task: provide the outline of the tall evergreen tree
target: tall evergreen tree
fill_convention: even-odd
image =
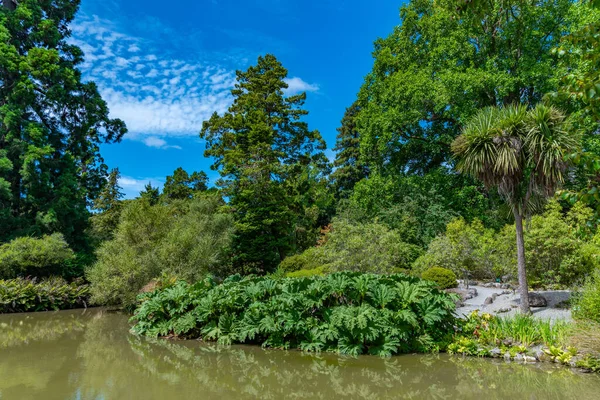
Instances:
[[[309,168],[323,168],[327,163],[323,152],[325,144],[318,131],[311,131],[302,119],[308,112],[302,108],[307,93],[285,96],[287,71],[272,54],[258,58],[257,64],[244,71],[237,71],[237,82],[232,92],[234,102],[224,115],[213,114],[210,120],[204,122],[200,136],[208,141],[205,156],[214,157],[215,161],[212,168],[219,171],[221,175],[219,183],[229,200],[229,206],[234,216],[236,231],[233,245],[235,266],[245,273],[254,272],[261,273],[272,271],[285,256],[295,248],[294,231],[300,213],[296,207],[298,183]]]
[[[92,226],[95,238],[101,241],[107,240],[111,238],[118,225],[123,204],[122,201],[124,194],[121,187],[119,186],[120,172],[117,167],[109,172],[108,177],[103,188],[93,203],[93,208],[97,213],[92,218]]]
[[[360,153],[360,138],[355,119],[360,109],[357,101],[346,110],[342,120],[341,125],[337,130],[338,132],[334,149],[336,152],[336,158],[334,162],[335,171],[333,172],[331,177],[333,181],[335,190],[338,197],[345,197],[350,193],[356,183],[362,179],[368,176],[368,169],[361,160]]]
[[[193,172],[190,176],[183,168],[179,167],[174,171],[173,175],[167,176],[163,191],[163,196],[168,199],[187,199],[191,198],[195,192],[206,191],[208,188],[208,177],[204,171],[197,172]]]
[[[99,144],[120,141],[127,129],[122,121],[109,118],[108,109],[93,82],[83,82],[78,66],[83,62],[83,52],[67,40],[70,35],[68,26],[75,16],[79,6],[79,0],[19,0],[15,9],[0,6],[0,116],[0,201],[4,207],[0,215],[0,241],[22,234],[40,234],[60,231],[75,248],[85,245],[83,232],[87,225],[89,214],[88,208],[105,183],[106,169],[99,152]]]
[[[158,187],[153,187],[150,181],[145,186],[144,190],[140,192],[139,196],[140,198],[145,200],[146,201],[151,205],[155,205],[159,202],[160,198],[160,192]]]

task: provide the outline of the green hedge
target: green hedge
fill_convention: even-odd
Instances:
[[[0,280],[0,313],[40,311],[67,309],[83,307],[87,306],[87,300],[89,297],[89,285],[74,283],[68,283],[64,280],[59,278],[49,278],[38,283],[34,280],[30,280],[18,278],[10,280]]]
[[[454,322],[454,298],[436,288],[433,283],[401,274],[381,275],[361,273],[341,272],[327,275],[299,278],[247,277],[231,276],[220,285],[210,278],[192,285],[180,281],[175,286],[140,296],[141,303],[132,319],[135,323],[133,332],[156,337],[170,335],[216,341],[222,344],[248,343],[277,348],[297,348],[307,351],[332,351],[354,355],[367,353],[384,356],[406,352],[440,350],[451,340]]]
[[[436,283],[439,287],[441,289],[455,288],[458,284],[457,282],[457,278],[454,272],[448,269],[440,267],[433,267],[423,272],[422,278]]]

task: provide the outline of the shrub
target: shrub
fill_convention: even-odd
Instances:
[[[299,278],[315,276],[323,276],[328,271],[322,266],[312,269],[303,269],[287,273],[286,276],[292,278]]]
[[[40,277],[56,274],[61,274],[61,269],[63,265],[74,258],[74,254],[60,233],[50,235],[39,238],[25,237],[18,238],[0,246],[0,278],[7,279],[11,279],[20,276],[24,276],[31,275]]]
[[[190,285],[182,281],[173,287],[140,296],[142,301],[134,316],[134,332],[154,337],[170,335],[216,341],[222,344],[251,343],[273,348],[297,348],[307,351],[333,351],[355,355],[365,353],[385,356],[405,352],[435,350],[443,347],[452,335],[454,323],[454,297],[439,290],[432,283],[400,274],[385,276],[370,274],[343,272],[320,277],[274,279],[270,277],[230,277],[221,284],[209,279]]]
[[[445,289],[457,287],[457,280],[456,276],[453,271],[445,268],[437,267],[433,267],[423,272],[422,277],[423,279],[435,282],[440,289]]]
[[[0,313],[41,311],[67,309],[87,306],[85,305],[89,296],[89,286],[75,282],[68,284],[63,278],[49,278],[38,283],[34,280],[20,278],[9,280],[0,280]]]
[[[576,319],[593,321],[600,324],[600,270],[595,270],[592,276],[589,277],[579,292],[574,296],[572,309],[573,311],[573,315]]]
[[[88,270],[86,275],[92,285],[92,301],[96,304],[108,304],[132,306],[140,289],[154,279],[164,274],[170,274],[191,282],[201,279],[208,273],[221,274],[222,268],[227,266],[227,250],[230,243],[232,231],[232,221],[229,215],[219,213],[220,199],[214,196],[207,196],[189,200],[176,200],[166,205],[150,205],[146,200],[136,200],[127,205],[122,213],[120,222],[113,239],[102,244],[97,253],[98,261]]]
[[[349,271],[379,273],[393,273],[409,269],[414,261],[418,258],[422,251],[419,247],[403,242],[399,233],[381,224],[374,223],[360,224],[356,225],[342,219],[337,219],[332,224],[332,228],[323,239],[323,244],[317,247],[311,248],[300,254],[287,257],[279,267],[288,273],[302,269],[310,271],[321,266],[330,271]]]

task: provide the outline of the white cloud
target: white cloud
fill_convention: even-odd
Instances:
[[[128,176],[122,176],[119,180],[119,186],[121,187],[126,199],[132,199],[139,196],[139,193],[144,190],[146,185],[149,183],[154,187],[162,188],[164,182],[163,178],[151,177],[140,177],[136,178]]]
[[[143,139],[143,143],[147,145],[148,147],[152,147],[162,149],[166,149],[170,148],[181,149],[181,147],[180,146],[172,145],[168,145],[167,141],[161,138],[154,136],[150,136]]]
[[[297,94],[303,92],[316,92],[319,90],[319,86],[316,84],[310,84],[298,77],[294,77],[290,78],[286,78],[285,81],[288,85],[288,88],[284,91],[288,95],[292,95]]]
[[[162,44],[126,34],[112,22],[84,14],[79,16],[72,28],[73,36],[72,42],[85,50],[85,60],[82,69],[87,79],[96,81],[103,97],[109,106],[111,117],[123,119],[127,125],[129,132],[126,138],[140,141],[151,147],[164,149],[178,147],[167,144],[167,137],[197,137],[203,122],[214,112],[223,113],[232,102],[230,91],[235,82],[234,68],[229,69],[207,60],[178,59],[163,51],[157,51]]]

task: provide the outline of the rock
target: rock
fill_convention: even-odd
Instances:
[[[524,357],[521,353],[517,353],[514,358],[514,361],[517,362],[522,362],[524,361]]]
[[[510,361],[511,360],[511,356],[509,352],[506,352],[504,355],[504,359],[507,361]]]
[[[489,297],[484,300],[484,305],[488,305],[492,304],[494,299],[491,297]]]
[[[510,284],[506,283],[505,283],[501,285],[501,288],[504,289],[508,289],[510,288]],[[504,295],[504,292],[503,293]]]
[[[518,306],[519,305],[513,304],[511,304],[511,308],[517,308]]]
[[[545,307],[547,306],[547,302],[546,298],[541,295],[541,294],[533,292],[529,292],[529,299],[530,307]]]
[[[525,363],[533,363],[537,362],[537,359],[535,357],[526,355],[523,358]]]
[[[507,283],[511,281],[512,281],[512,276],[511,274],[507,274],[507,275],[502,276],[501,280],[503,280],[501,281]]]
[[[502,343],[506,346],[508,347],[512,345],[512,340],[508,339],[504,339]]]
[[[502,351],[497,347],[494,348],[490,350],[490,355],[493,357],[500,357],[502,355]]]
[[[512,294],[512,291],[508,290],[505,290],[501,292],[501,295],[508,295]]]
[[[501,308],[497,310],[496,309],[496,313],[505,313],[511,311],[511,308]]]
[[[498,296],[498,294],[497,293],[493,293],[491,297],[492,297],[493,301],[494,299],[495,301]]]

